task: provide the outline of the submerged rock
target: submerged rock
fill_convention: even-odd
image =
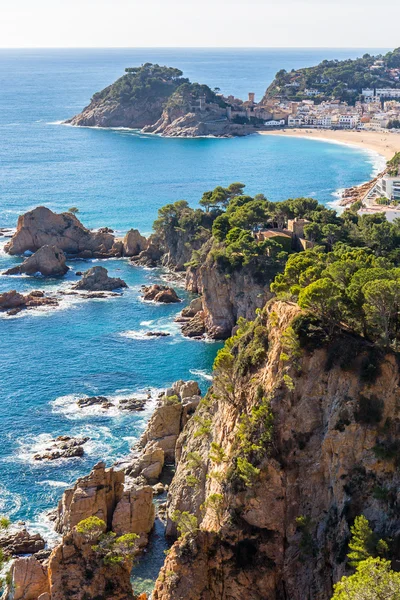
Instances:
[[[85,408],[91,406],[100,406],[106,409],[110,408],[115,405],[109,401],[108,398],[101,396],[93,396],[95,397],[81,398],[77,400],[77,404],[79,408]]]
[[[128,288],[127,284],[120,278],[112,278],[108,276],[108,271],[103,267],[97,266],[89,269],[88,271],[84,272],[82,279],[72,286],[78,290],[84,290],[96,292],[97,291],[111,291],[120,288]]]
[[[174,289],[170,287],[157,284],[150,286],[143,286],[143,299],[147,301],[152,301],[160,303],[176,303],[181,302],[181,300]]]
[[[35,454],[33,458],[37,461],[48,460],[54,460],[64,458],[81,457],[84,453],[83,445],[90,439],[89,437],[77,438],[66,436],[60,436],[57,438],[50,441],[50,446],[42,453]]]
[[[150,337],[166,337],[170,336],[170,333],[164,332],[150,331],[145,333],[145,336]]]
[[[53,277],[65,275],[69,269],[66,263],[65,253],[56,246],[45,245],[40,248],[31,256],[26,259],[22,264],[8,270],[3,274],[7,275],[22,274],[32,275],[39,273],[45,276]]]

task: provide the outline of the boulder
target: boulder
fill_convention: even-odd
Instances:
[[[0,536],[0,546],[7,555],[34,554],[45,548],[45,540],[38,534],[30,534],[25,528],[21,530],[8,532],[8,530]]]
[[[200,297],[193,299],[190,303],[188,307],[184,308],[181,312],[181,316],[184,317],[189,317],[189,318],[193,317],[203,309],[202,303],[202,299],[203,298]]]
[[[92,516],[96,516],[105,521],[109,528],[111,526],[113,513],[123,494],[124,473],[121,471],[117,471],[112,468],[106,469],[105,464],[101,461],[93,469],[89,475],[78,479],[73,488],[66,490],[58,506],[58,514],[55,528],[58,533],[65,533],[69,531],[82,520]]]
[[[89,269],[88,271],[84,272],[82,279],[76,283],[73,287],[78,290],[97,291],[111,291],[115,289],[128,287],[126,283],[120,278],[112,278],[108,276],[108,271],[103,267],[97,266]]]
[[[201,311],[194,316],[182,324],[181,329],[182,334],[186,337],[191,338],[201,338],[206,332],[205,312]]]
[[[110,232],[93,232],[84,227],[74,214],[68,213],[57,214],[45,207],[41,206],[20,216],[17,225],[17,231],[5,246],[5,251],[13,255],[22,254],[27,251],[35,252],[44,245],[56,246],[65,253],[88,257],[109,255],[115,239]]]
[[[170,287],[157,284],[147,287],[143,285],[143,293],[144,291],[143,299],[146,301],[152,301],[162,303],[176,303],[181,301],[174,289]]]
[[[22,264],[12,268],[5,272],[5,275],[10,275],[23,273],[29,275],[40,273],[44,276],[56,277],[57,276],[63,276],[69,269],[66,263],[65,253],[56,246],[45,245],[40,248],[31,256],[26,259]]]
[[[151,486],[145,486],[141,487],[133,487],[124,492],[114,511],[112,522],[112,530],[119,536],[127,533],[148,534],[152,529],[154,525],[155,515],[155,508],[153,502],[153,490]]]
[[[50,592],[47,569],[47,567],[41,564],[33,555],[29,557],[16,559],[12,564],[10,574],[11,584],[7,586],[3,595],[3,600],[37,600],[42,595]]]
[[[139,255],[142,252],[147,249],[148,245],[148,241],[145,237],[141,235],[139,231],[135,229],[130,229],[126,234],[123,241],[123,256],[131,257]]]

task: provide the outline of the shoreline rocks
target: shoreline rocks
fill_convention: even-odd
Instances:
[[[27,529],[24,528],[16,532],[12,530],[10,531],[7,530],[0,535],[0,547],[7,555],[12,556],[24,554],[34,554],[45,549],[45,541],[40,534],[30,534]]]
[[[33,275],[37,273],[47,277],[59,277],[64,275],[68,272],[69,268],[66,264],[66,258],[64,252],[56,246],[45,245],[40,248],[31,256],[26,259],[22,264],[7,270],[3,275],[9,275],[22,274]]]
[[[35,290],[27,294],[22,294],[14,290],[0,294],[0,311],[6,311],[8,316],[14,316],[23,310],[36,308],[42,306],[58,306],[58,300],[53,297],[45,296],[44,292],[37,290]]]

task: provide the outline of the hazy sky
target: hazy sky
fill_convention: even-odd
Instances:
[[[0,47],[139,47],[148,46],[183,47],[206,46],[213,47],[242,46],[274,47],[391,47],[400,46],[400,0],[276,0],[140,0],[0,0]]]

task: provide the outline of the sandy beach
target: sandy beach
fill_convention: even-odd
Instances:
[[[386,132],[363,131],[335,130],[306,129],[294,129],[289,129],[259,132],[263,135],[279,135],[297,137],[306,137],[306,138],[332,141],[359,146],[359,147],[375,151],[382,155],[387,159],[391,159],[395,153],[400,151],[400,133]]]

